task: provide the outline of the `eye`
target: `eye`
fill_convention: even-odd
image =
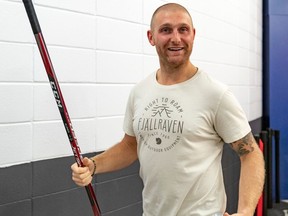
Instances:
[[[190,31],[189,30],[189,28],[187,27],[181,27],[179,30],[179,32],[183,32],[182,33]]]
[[[167,27],[164,27],[160,29],[160,32],[163,33],[170,33],[172,31],[171,28]]]

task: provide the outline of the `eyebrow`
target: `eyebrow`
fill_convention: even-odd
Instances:
[[[159,28],[167,27],[171,27],[174,25],[170,23],[165,23],[161,25],[160,24]],[[192,28],[192,26],[186,23],[182,23],[175,25],[178,27],[183,27],[183,26],[187,27],[187,26]]]

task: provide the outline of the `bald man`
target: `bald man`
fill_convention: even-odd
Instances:
[[[224,142],[229,143],[239,156],[241,161],[241,169],[238,212],[232,215],[239,215],[252,216],[263,188],[264,178],[264,167],[263,156],[254,139],[246,117],[238,102],[226,86],[213,79],[206,73],[191,63],[190,58],[193,48],[195,32],[191,16],[183,6],[173,3],[160,6],[154,13],[151,20],[150,29],[147,33],[149,43],[155,47],[159,58],[160,68],[154,72],[134,87],[129,96],[124,121],[124,137],[120,142],[107,150],[103,153],[89,159],[85,157],[83,162],[86,167],[78,167],[76,163],[72,165],[72,178],[78,186],[85,186],[91,182],[93,175],[118,170],[128,166],[138,159],[140,163],[140,176],[143,181],[143,216],[194,216],[229,215],[225,213],[226,205],[226,197],[222,173],[221,160]]]

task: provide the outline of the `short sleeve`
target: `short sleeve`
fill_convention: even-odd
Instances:
[[[216,112],[215,121],[215,129],[221,138],[227,143],[231,143],[236,141],[242,138],[246,135],[251,131],[251,129],[246,116],[242,108],[237,100],[233,94],[228,90],[223,94],[223,95],[220,101],[218,108]]]
[[[134,109],[133,107],[134,107],[133,103],[134,99],[133,94],[134,96],[134,89],[131,90],[126,107],[125,116],[124,115],[123,129],[126,134],[130,136],[135,136],[134,130],[133,127]]]

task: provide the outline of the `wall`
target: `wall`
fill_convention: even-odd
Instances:
[[[84,154],[98,152],[106,149],[118,141],[122,136],[122,122],[128,94],[133,85],[159,67],[155,49],[150,46],[146,38],[146,34],[152,13],[160,5],[167,1],[143,0],[106,1],[96,0],[78,1],[34,0],[35,7],[56,73],[58,77],[81,149]],[[70,147],[56,107],[22,2],[18,0],[0,0],[0,122],[0,209],[3,214],[16,215],[20,212],[24,215],[79,215],[78,203],[83,203],[82,211],[90,211],[89,206],[81,200],[86,198],[70,179],[70,165],[73,161]],[[174,2],[181,3],[188,8],[192,15],[196,29],[196,39],[192,59],[193,63],[204,69],[213,76],[230,86],[246,112],[249,121],[258,120],[262,115],[262,1],[234,0],[205,1],[199,0],[183,0]],[[141,188],[141,181],[137,175],[137,163],[130,168],[122,172],[97,177],[95,181],[97,193],[101,195],[101,207],[107,215],[119,214],[127,215],[127,211],[138,212],[142,197],[125,189],[133,183],[138,192]],[[121,195],[112,202],[110,198],[118,191]]]
[[[288,2],[281,0],[274,1],[270,0],[265,1],[267,5],[264,16],[265,20],[265,26],[267,26],[265,33],[265,78],[266,80],[265,85],[265,90],[264,94],[268,97],[265,101],[264,111],[266,122],[266,127],[270,127],[274,129],[280,130],[280,155],[278,155],[280,163],[280,195],[281,199],[288,199],[288,189],[287,185],[288,171],[287,173],[288,165],[288,127],[287,123],[288,121],[287,109],[288,99],[287,90],[288,92],[287,84],[288,76],[287,72],[288,62],[288,48],[287,44],[288,38],[288,31],[286,27],[288,24]],[[273,160],[273,165],[276,163]],[[274,184],[276,184],[274,180]]]

